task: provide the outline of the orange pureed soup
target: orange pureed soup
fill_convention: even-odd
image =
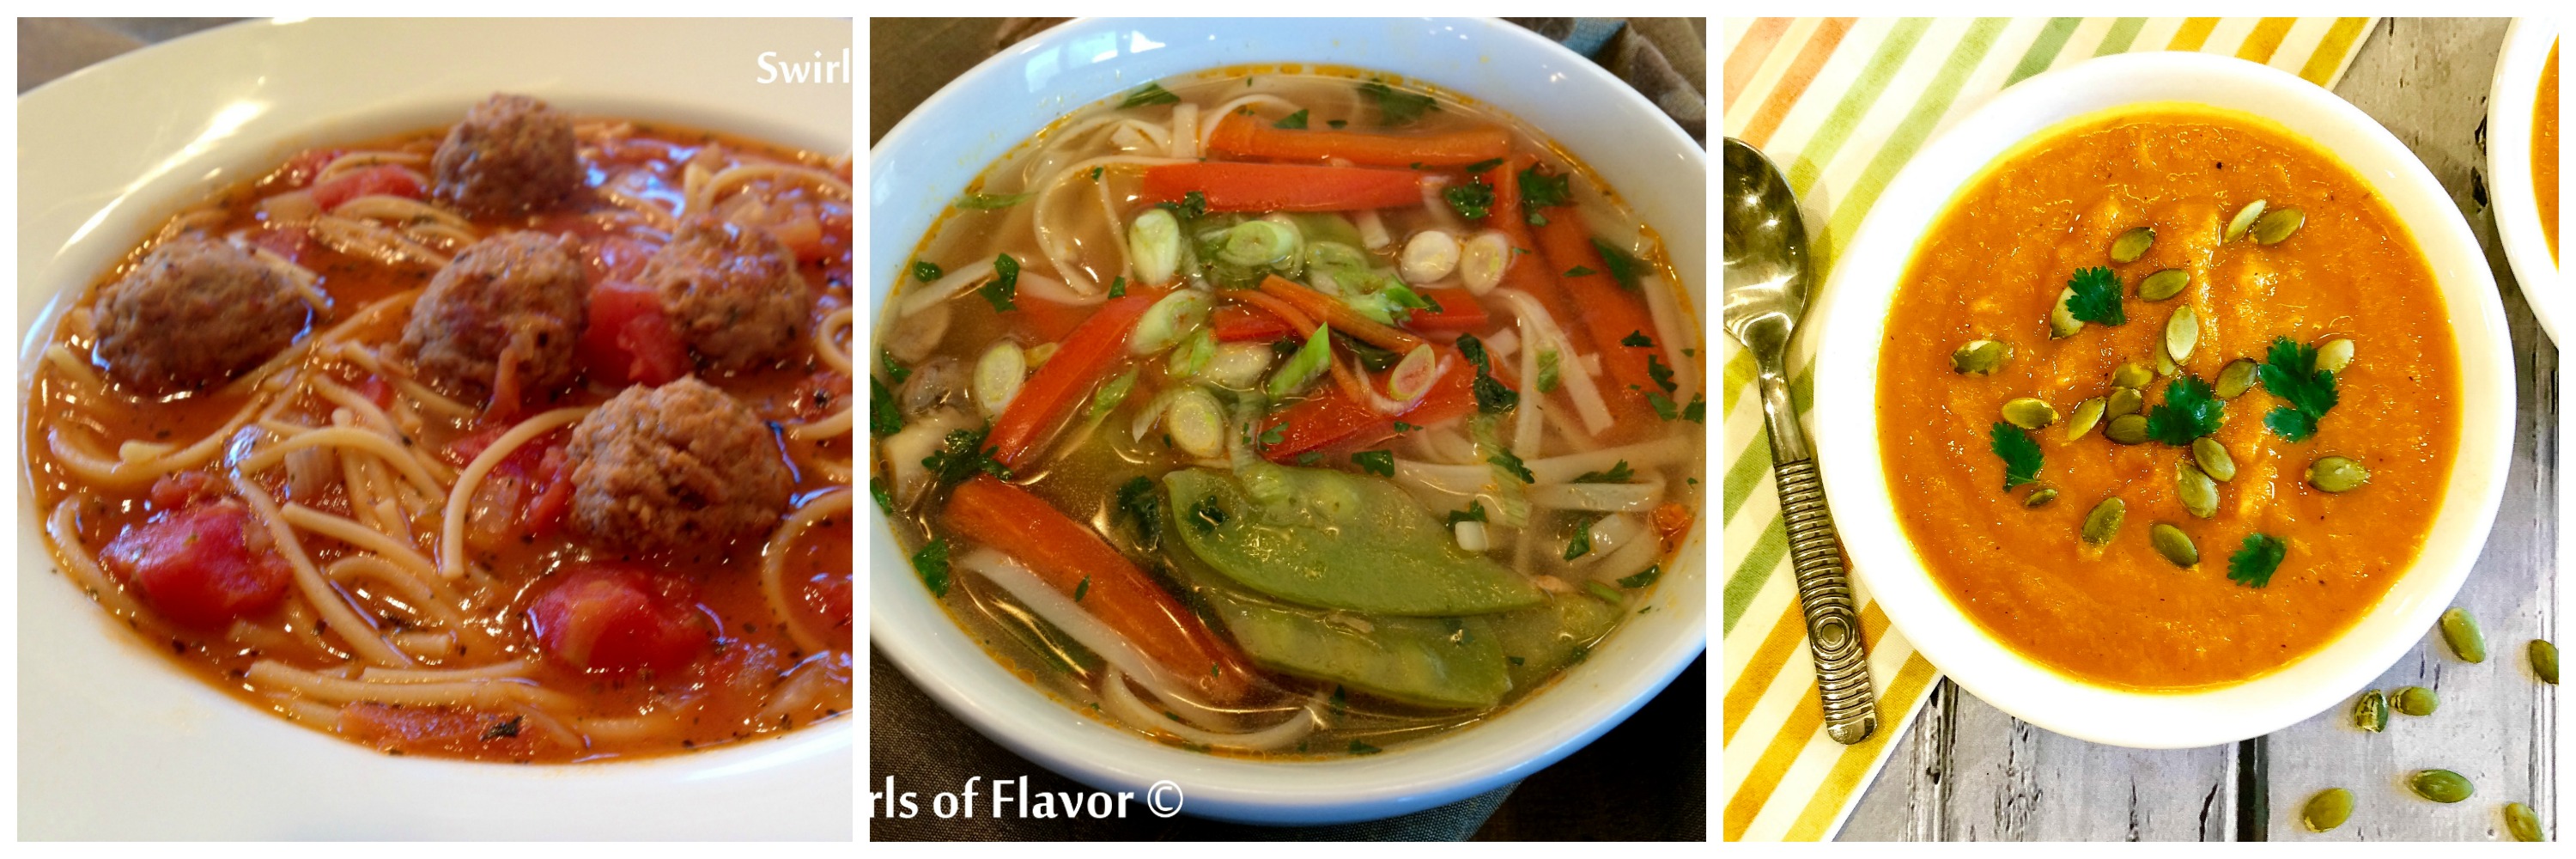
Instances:
[[[2073,120],[1997,159],[1953,201],[1918,248],[1892,306],[1879,366],[1880,442],[1896,512],[1921,561],[1950,598],[1991,636],[2057,672],[2104,686],[2174,690],[2239,682],[2280,668],[2331,641],[2374,605],[2417,556],[2446,490],[2459,424],[2458,354],[2433,274],[2401,222],[2372,188],[2327,153],[2261,118],[2174,103]]]
[[[2557,118],[2558,108],[2557,44],[2554,42],[2539,82],[2534,114],[2533,155],[2534,189],[2542,227],[2554,262],[2557,257],[2558,231],[2558,180],[2559,156]]]

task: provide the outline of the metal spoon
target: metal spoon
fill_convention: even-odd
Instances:
[[[1794,196],[1778,170],[1756,148],[1730,137],[1723,142],[1723,209],[1724,328],[1755,356],[1775,478],[1817,676],[1827,734],[1841,744],[1857,744],[1874,733],[1877,720],[1866,655],[1858,632],[1855,601],[1814,455],[1790,398],[1785,368],[1788,347],[1810,291],[1805,232]]]

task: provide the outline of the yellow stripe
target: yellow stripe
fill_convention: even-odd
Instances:
[[[2270,17],[2262,19],[2238,48],[2235,57],[2258,63],[2268,64],[2297,19],[2289,17]]]
[[[1723,728],[1722,743],[1731,742],[1739,728],[1777,677],[1793,649],[1805,639],[1804,612],[1798,602],[1792,601],[1767,634],[1753,656],[1729,687],[1724,703],[1725,722]]]
[[[2223,19],[2212,17],[2196,17],[2186,19],[2167,46],[2168,51],[2197,52],[2203,47],[2211,33]]]
[[[1906,726],[1894,719],[1886,719],[1880,730],[1862,743],[1846,747],[1816,790],[1815,794],[1784,836],[1784,841],[1813,841],[1822,839],[1843,808],[1858,795],[1884,748]],[[1884,709],[1896,702],[1903,702],[1904,712],[1908,714],[1936,677],[1933,667],[1918,654],[1910,654],[1881,702]]]
[[[2353,46],[2366,32],[2368,18],[2347,17],[2338,19],[2302,68],[2298,76],[2322,87],[2331,85],[2331,80],[2342,66]]]
[[[1726,811],[1727,840],[1738,840],[1765,805],[1807,741],[1817,735],[1821,727],[1821,704],[1817,701],[1819,684],[1811,678],[1785,723],[1777,730],[1768,746],[1729,799]],[[1886,615],[1874,600],[1859,615],[1864,652],[1874,648],[1883,640],[1888,627]],[[1879,733],[1897,733],[1902,728],[1886,717],[1890,700],[1882,699],[1879,703],[1882,719]],[[1907,700],[1904,707],[1910,713],[1913,701]]]

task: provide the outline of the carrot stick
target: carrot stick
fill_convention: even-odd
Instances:
[[[1652,338],[1656,329],[1641,297],[1619,285],[1610,275],[1587,230],[1572,216],[1554,218],[1537,230],[1547,268],[1559,273],[1559,281],[1571,301],[1583,311],[1578,314],[1609,376],[1619,384],[1608,386],[1614,402],[1622,401],[1642,412],[1645,391],[1661,392],[1648,370],[1648,356],[1656,354],[1654,347],[1625,345],[1621,342],[1633,333]]]
[[[1301,335],[1313,330],[1316,323],[1302,311],[1288,303],[1255,290],[1238,290],[1227,293],[1229,297],[1269,312],[1285,322],[1291,335]]]
[[[1471,291],[1461,288],[1426,288],[1417,291],[1440,308],[1436,312],[1429,309],[1413,309],[1403,328],[1416,331],[1471,332],[1483,327],[1490,321],[1490,314],[1476,299]]]
[[[1509,133],[1497,126],[1433,134],[1399,135],[1343,131],[1278,129],[1249,116],[1233,115],[1222,119],[1211,137],[1208,148],[1212,153],[1269,160],[1322,162],[1337,158],[1359,165],[1390,167],[1441,167],[1465,165],[1507,156],[1511,145]]]
[[[1331,327],[1364,342],[1405,355],[1424,343],[1420,337],[1370,320],[1336,298],[1319,293],[1276,275],[1269,275],[1259,286],[1260,291],[1283,301],[1321,320]]]
[[[1518,176],[1536,162],[1533,155],[1517,154],[1487,174],[1487,182],[1495,187],[1495,205],[1484,223],[1505,235],[1513,249],[1508,260],[1501,285],[1533,295],[1558,320],[1571,319],[1574,309],[1566,294],[1539,255],[1527,221],[1527,211]],[[1574,345],[1581,346],[1582,331],[1568,331],[1568,336],[1579,341]],[[1557,217],[1572,217],[1572,212],[1559,212]]]
[[[995,422],[986,440],[996,462],[1016,469],[1042,448],[1084,398],[1125,361],[1127,339],[1140,318],[1156,299],[1150,295],[1133,295],[1109,301],[1063,339],[1057,352],[1022,387]]]
[[[1243,700],[1251,691],[1252,668],[1242,654],[1098,535],[1028,491],[981,474],[957,486],[943,512],[943,522],[953,534],[988,545],[1014,558],[1059,592],[1078,598],[1079,606],[1132,643],[1213,704],[1230,704]]]
[[[1230,162],[1202,162],[1153,166],[1143,172],[1140,194],[1147,203],[1181,202],[1193,191],[1201,193],[1210,212],[1331,212],[1420,205],[1419,173],[1409,170]]]
[[[1211,314],[1210,323],[1218,342],[1274,341],[1289,335],[1293,329],[1277,314],[1254,305],[1230,304],[1218,308]]]

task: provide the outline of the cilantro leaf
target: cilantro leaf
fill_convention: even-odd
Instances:
[[[1584,277],[1593,275],[1599,273],[1594,270],[1582,265],[1578,265],[1564,272],[1564,277]]]
[[[871,476],[869,483],[871,494],[884,513],[890,516],[894,513],[895,506],[890,492],[879,477]]]
[[[1460,217],[1470,220],[1482,220],[1488,216],[1495,201],[1494,189],[1480,180],[1445,189],[1442,193],[1443,197]]]
[[[1471,504],[1468,509],[1461,511],[1450,511],[1447,515],[1445,524],[1452,526],[1464,521],[1485,522],[1489,521],[1487,511],[1483,507],[1480,500],[1471,500]]]
[[[1618,461],[1614,467],[1606,471],[1587,472],[1575,478],[1572,482],[1579,483],[1626,483],[1633,480],[1634,474],[1628,462],[1623,459]]]
[[[872,434],[879,437],[892,435],[902,430],[904,422],[894,394],[880,381],[871,375],[870,382],[870,426]]]
[[[1398,90],[1381,81],[1370,81],[1359,85],[1360,91],[1374,101],[1379,109],[1381,126],[1402,126],[1418,120],[1424,113],[1439,111],[1436,101],[1432,96]]]
[[[2265,363],[2257,366],[2257,375],[2265,389],[2287,404],[2268,413],[2264,421],[2276,434],[2289,441],[2303,441],[2313,436],[2322,417],[2339,402],[2335,373],[2315,367],[2317,350],[2283,337],[2275,337]]]
[[[2170,446],[2187,447],[2197,438],[2213,434],[2221,427],[2224,419],[2224,404],[2215,399],[2211,387],[2194,376],[2186,374],[2176,378],[2168,385],[2163,402],[2152,409],[2148,417],[2149,436]]]
[[[1497,452],[1486,460],[1490,463],[1500,467],[1526,484],[1535,484],[1534,476],[1521,459],[1505,448]]]
[[[911,557],[911,564],[924,583],[935,596],[944,597],[948,589],[950,575],[949,548],[943,537],[933,540]]]
[[[1519,186],[1525,210],[1529,212],[1529,222],[1534,225],[1545,225],[1546,221],[1537,215],[1537,209],[1571,204],[1570,174],[1550,175],[1534,165],[1519,172]]]
[[[2003,460],[2006,466],[2004,489],[2008,491],[2022,484],[2035,482],[2043,463],[2043,452],[2026,430],[2005,422],[1997,422],[1992,425],[1990,447],[1993,453]]]
[[[1651,584],[1660,577],[1660,564],[1652,565],[1638,573],[1616,580],[1622,588],[1632,589],[1641,588]]]
[[[1274,123],[1273,127],[1279,129],[1302,130],[1308,128],[1309,110],[1301,109]]]
[[[1472,335],[1460,335],[1455,344],[1465,359],[1475,368],[1476,376],[1472,388],[1481,414],[1496,414],[1510,410],[1518,404],[1519,394],[1492,376],[1489,356],[1481,341]]]
[[[2286,554],[2286,543],[2280,539],[2255,532],[2245,538],[2239,551],[2230,556],[2228,578],[2244,586],[2259,588],[2267,586]]]
[[[1121,485],[1116,494],[1117,510],[1135,521],[1140,546],[1150,550],[1158,546],[1161,535],[1164,517],[1160,496],[1156,492],[1156,485],[1153,479],[1139,475]]]
[[[1115,276],[1107,294],[1110,298],[1124,297],[1126,293],[1126,285],[1123,275]]]
[[[1090,576],[1086,575],[1078,584],[1073,596],[1073,601],[1077,603],[1082,602],[1086,595],[1091,581]]]
[[[896,361],[889,350],[881,350],[880,356],[882,368],[890,379],[896,384],[903,384],[908,378],[912,371],[904,367]]]
[[[944,437],[943,448],[924,458],[921,463],[934,474],[939,486],[961,481],[978,473],[988,474],[1006,480],[1014,478],[1011,470],[991,458],[992,449],[983,444],[988,430],[961,430],[952,430]]]
[[[1632,291],[1639,289],[1640,279],[1646,268],[1643,262],[1631,254],[1596,237],[1591,242],[1603,259],[1611,275],[1623,287]]]
[[[1390,450],[1357,451],[1350,456],[1351,461],[1361,468],[1363,472],[1384,477],[1394,477],[1394,457]]]
[[[916,260],[911,267],[911,272],[916,280],[925,283],[937,280],[944,275],[944,270],[934,263],[926,261]]]
[[[1590,553],[1592,546],[1590,531],[1591,523],[1584,523],[1578,525],[1563,554],[1563,560],[1571,561]]]
[[[1654,342],[1640,331],[1633,331],[1620,340],[1619,344],[1623,346],[1643,348],[1653,348]]]
[[[1121,103],[1118,109],[1127,109],[1145,106],[1180,103],[1180,97],[1160,86],[1158,82],[1150,82],[1130,93]]]
[[[1660,363],[1659,356],[1650,352],[1647,357],[1647,367],[1650,377],[1661,390],[1668,394],[1675,392],[1678,384],[1674,381],[1674,371]]]
[[[2067,282],[2074,294],[2068,302],[2069,313],[2078,320],[2116,326],[2125,323],[2125,315],[2121,304],[2123,289],[2115,274],[2107,267],[2079,269]]]
[[[1682,409],[1682,418],[1696,423],[1705,423],[1705,399],[1701,396],[1695,395],[1692,401]]]
[[[1465,172],[1471,174],[1480,174],[1492,171],[1504,163],[1506,159],[1496,158],[1470,164],[1461,169]]]
[[[1015,298],[1016,284],[1020,269],[1019,262],[1006,253],[997,256],[995,263],[996,278],[978,289],[977,293],[991,304],[996,313],[1016,310]]]
[[[1214,528],[1222,526],[1229,518],[1223,508],[1216,503],[1216,498],[1212,495],[1202,499],[1191,507],[1188,513],[1188,521],[1202,534],[1211,533]]]
[[[1321,463],[1322,453],[1315,451],[1307,451],[1296,456],[1295,461],[1297,465],[1305,467],[1313,467]]]

